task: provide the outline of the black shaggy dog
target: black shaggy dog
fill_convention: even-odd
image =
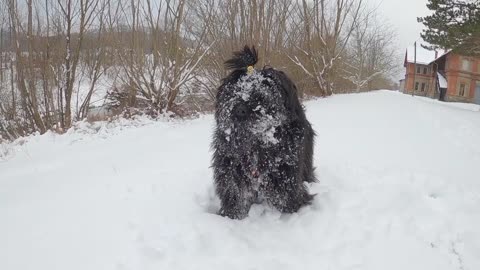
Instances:
[[[282,212],[291,213],[310,203],[314,197],[306,189],[304,182],[316,182],[312,164],[314,132],[306,117],[304,110],[298,99],[296,86],[283,72],[267,67],[260,70],[252,69],[258,59],[257,53],[254,47],[245,46],[243,51],[234,52],[234,57],[225,63],[226,68],[234,70],[222,82],[216,97],[215,113],[216,127],[213,144],[213,163],[216,192],[221,201],[220,215],[236,219],[241,219],[246,217],[252,204],[265,201]]]

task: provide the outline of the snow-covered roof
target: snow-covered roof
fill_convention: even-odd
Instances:
[[[417,44],[416,53],[416,63],[418,64],[422,64],[427,65],[431,63],[433,61],[445,54],[445,51],[441,50],[436,52],[437,51],[432,50],[428,50],[422,47],[421,44]],[[415,50],[414,46],[410,46],[407,48],[406,55],[406,61],[410,63],[414,63],[415,54]]]
[[[437,72],[437,75],[439,83],[440,88],[447,88],[448,83],[447,82],[446,78],[440,73]]]
[[[438,54],[438,57],[431,62],[433,62],[437,60],[451,52],[453,50],[440,50]]]

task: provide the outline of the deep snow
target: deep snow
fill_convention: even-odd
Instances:
[[[480,113],[474,105],[462,106],[446,104],[387,91],[363,94],[339,95],[306,103],[307,114],[317,133],[315,164],[320,182],[309,187],[317,194],[313,205],[291,215],[283,215],[265,206],[253,206],[249,217],[241,221],[232,220],[213,214],[218,208],[218,201],[213,197],[209,146],[213,129],[213,118],[207,115],[196,120],[181,122],[125,121],[88,127],[85,123],[64,135],[49,134],[31,137],[15,144],[1,145],[4,155],[0,150],[0,270],[43,270],[212,269],[361,269],[376,270],[453,269],[480,270]]]

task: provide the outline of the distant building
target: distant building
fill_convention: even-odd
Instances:
[[[445,52],[429,51],[418,45],[416,55],[416,64],[414,64],[415,60],[415,54],[414,47],[410,47],[406,50],[404,65],[406,69],[405,78],[405,84],[403,92],[411,94],[413,90],[416,95],[425,96],[447,101],[474,103],[480,104],[480,58],[467,57],[450,51]]]

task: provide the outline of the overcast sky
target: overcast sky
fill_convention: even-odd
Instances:
[[[431,12],[426,8],[427,0],[368,0],[373,7],[378,6],[379,17],[384,19],[394,26],[397,31],[398,37],[398,47],[404,49],[408,46],[413,44],[420,37],[420,33],[423,28],[423,25],[417,22],[417,17],[421,17],[429,14]]]

